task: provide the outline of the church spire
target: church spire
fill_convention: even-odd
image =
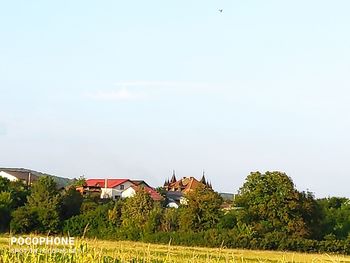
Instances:
[[[201,179],[200,182],[205,185],[207,184],[205,177],[205,173],[203,169],[203,174]]]
[[[176,178],[175,174],[175,170],[173,170],[173,173],[170,183],[175,183],[177,181]]]
[[[212,189],[212,185],[211,182],[208,182],[207,186],[211,189]]]
[[[165,179],[164,186],[168,186],[169,184],[169,179],[167,179],[166,181]]]

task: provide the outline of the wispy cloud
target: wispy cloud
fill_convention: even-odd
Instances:
[[[222,85],[215,84],[211,83],[197,82],[193,82],[173,81],[127,81],[123,82],[118,82],[114,84],[116,87],[133,88],[149,88],[147,89],[154,88],[169,89],[173,88],[178,89],[195,89],[202,90],[215,89],[221,87],[222,89]]]
[[[115,88],[108,90],[100,90],[92,92],[85,94],[90,98],[98,100],[113,101],[123,101],[142,100],[170,94],[186,95],[211,92],[216,92],[221,89],[222,90],[225,86],[216,84],[209,83],[189,82],[167,81],[126,81],[114,83]]]
[[[139,93],[137,92],[133,92],[129,90],[126,88],[120,88],[122,89],[112,90],[108,90],[102,91],[102,90],[94,92],[90,92],[86,94],[88,96],[87,97],[98,100],[113,101],[123,101],[138,100],[143,99],[145,98],[144,94]]]

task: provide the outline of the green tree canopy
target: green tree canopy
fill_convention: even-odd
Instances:
[[[186,205],[182,206],[180,212],[180,228],[185,231],[189,230],[196,231],[209,229],[215,227],[219,221],[222,214],[221,209],[221,205],[223,201],[222,197],[218,193],[207,187],[203,185],[199,185],[196,189],[192,191],[185,195],[186,201]]]
[[[130,235],[134,235],[136,239],[137,237],[145,228],[146,224],[148,221],[152,210],[154,206],[154,202],[150,195],[144,188],[140,187],[137,190],[134,196],[126,199],[123,205],[121,218],[122,222],[122,226],[126,231]]]
[[[329,235],[333,235],[339,239],[345,239],[350,236],[350,200],[346,198],[330,197],[332,198],[326,198],[318,200],[318,202],[320,205],[322,213],[322,219],[321,226],[322,232],[321,237]]]
[[[297,191],[291,178],[284,173],[280,172],[267,172],[263,174],[259,172],[254,172],[247,177],[244,185],[240,188],[239,193],[235,199],[235,206],[242,208],[239,213],[239,221],[253,227],[255,231],[260,234],[265,234],[274,231],[284,233],[290,236],[307,237],[312,233],[309,223],[312,218],[316,208],[314,198],[310,193],[306,194]]]
[[[84,175],[83,175],[78,178],[74,178],[71,183],[70,186],[78,187],[85,186],[86,184],[86,177],[85,179]]]
[[[75,187],[71,186],[64,190],[62,197],[61,198],[61,204],[60,208],[61,220],[65,220],[80,213],[81,206],[83,202],[83,197],[81,193],[77,191]]]
[[[24,205],[29,191],[25,185],[20,181],[11,181],[6,178],[0,177],[0,231],[4,231],[8,230],[10,224],[11,216],[11,212],[16,209],[20,206]]]
[[[26,205],[28,209],[33,215],[37,219],[38,223],[37,230],[42,233],[53,232],[57,232],[59,227],[60,220],[59,215],[59,210],[60,198],[56,183],[53,178],[48,176],[43,176],[45,177],[40,177],[38,181],[34,183],[32,188],[31,193],[28,197],[28,202]]]

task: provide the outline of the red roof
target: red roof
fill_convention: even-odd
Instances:
[[[86,186],[93,187],[99,187],[104,188],[105,186],[105,181],[106,179],[87,179],[86,182]],[[113,188],[130,180],[128,179],[107,179],[107,184],[107,188]]]
[[[159,201],[163,199],[163,198],[157,191],[150,187],[144,186],[146,187],[140,187],[142,188],[147,192],[150,194],[151,198],[155,201]],[[140,188],[137,186],[130,186],[136,191],[138,191]]]

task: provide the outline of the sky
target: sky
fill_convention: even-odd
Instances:
[[[83,175],[87,178],[122,178],[143,179],[155,186],[162,185],[175,169],[177,177],[193,176],[199,179],[204,171],[216,191],[236,193],[251,171],[282,171],[291,176],[298,190],[315,192],[316,197],[349,196],[350,113],[350,33],[349,1],[299,0],[292,1],[252,0],[188,0],[166,1],[162,0],[48,1],[0,1],[0,167],[22,167],[70,178]]]

